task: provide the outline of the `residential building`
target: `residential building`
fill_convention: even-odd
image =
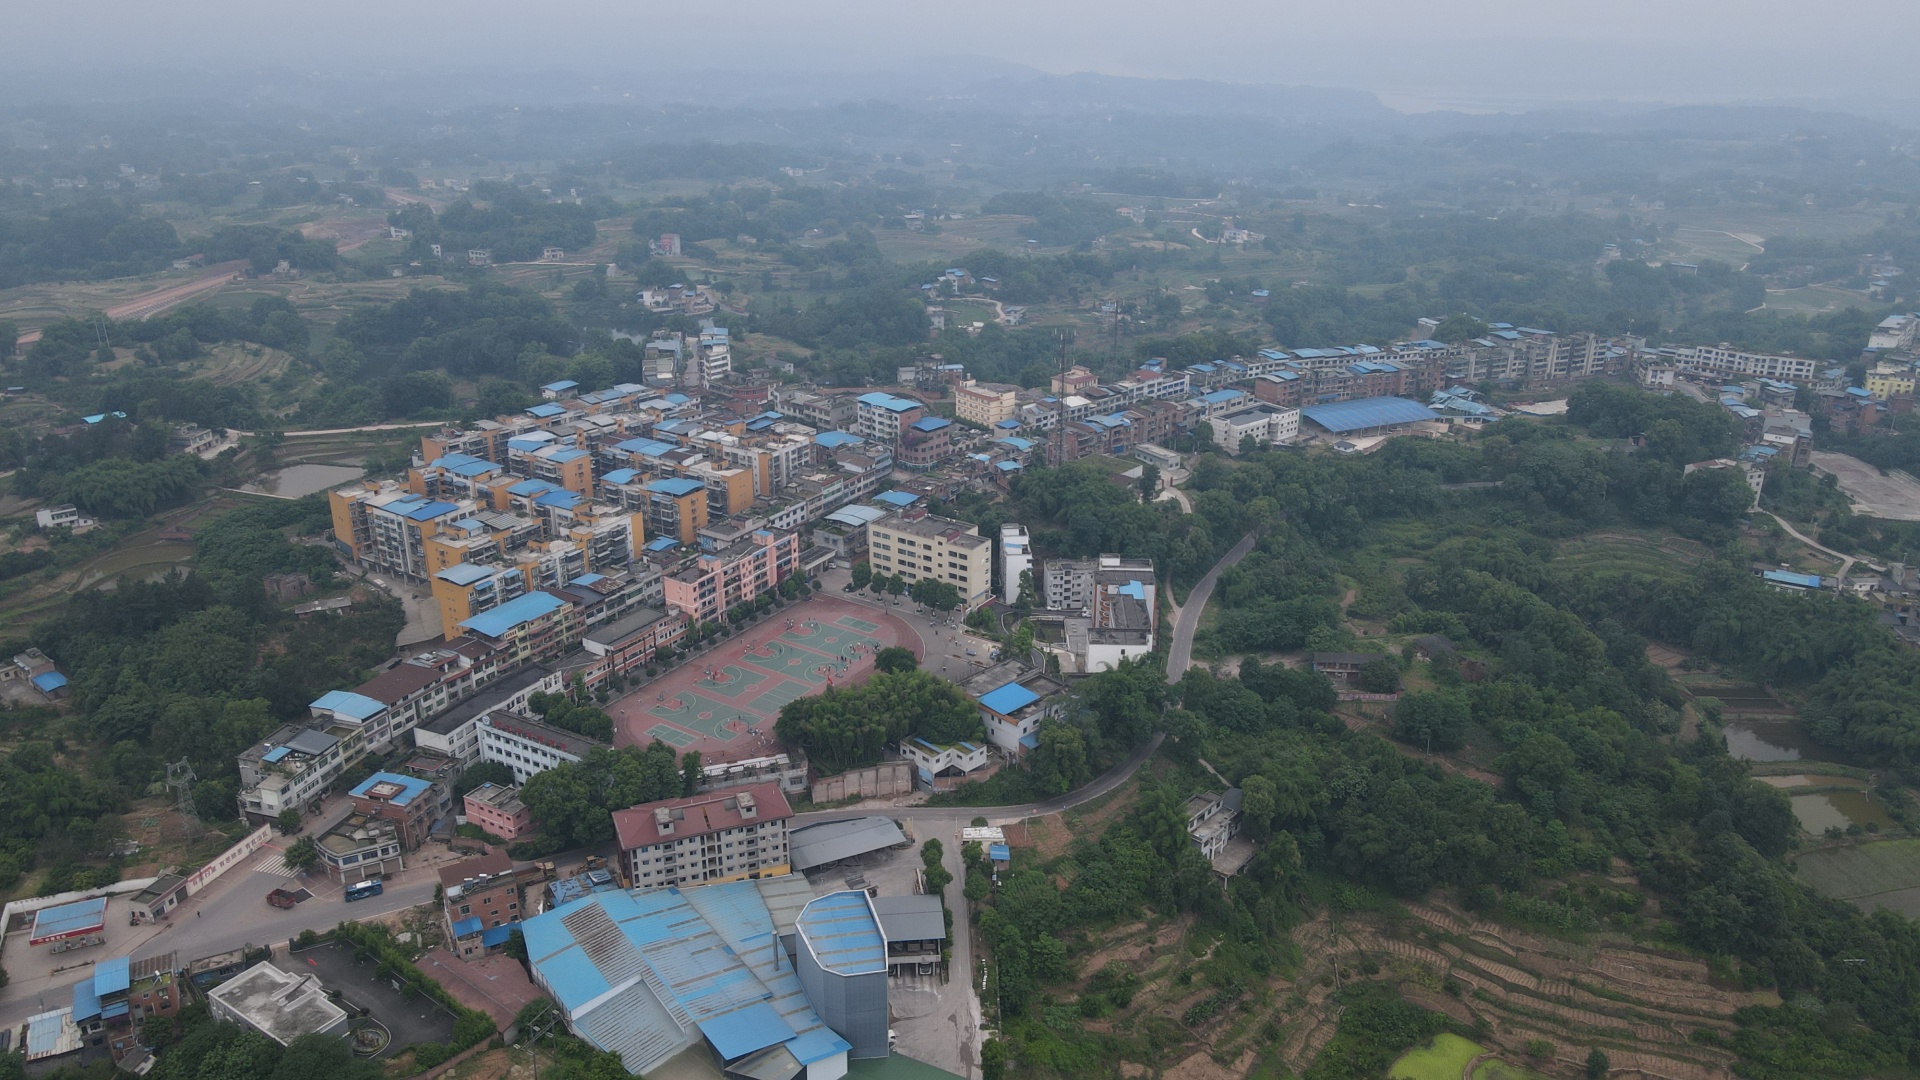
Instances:
[[[666,604],[693,621],[712,621],[738,604],[754,600],[778,586],[779,582],[797,570],[800,551],[798,535],[787,530],[755,529],[749,536],[700,552],[682,566],[665,576]]]
[[[1018,406],[1018,387],[1010,384],[977,382],[970,380],[954,389],[955,414],[961,420],[985,427],[990,427],[1015,417]]]
[[[524,713],[533,693],[558,693],[565,687],[561,672],[536,664],[527,666],[491,684],[482,692],[419,725],[413,732],[415,744],[422,749],[434,751],[450,758],[463,770],[481,761],[478,729],[480,718],[495,712]]]
[[[1000,528],[1000,571],[1002,595],[1004,602],[1010,605],[1019,603],[1021,596],[1021,577],[1032,573],[1033,559],[1030,538],[1025,526],[1013,523],[1005,523]]]
[[[605,745],[588,737],[543,723],[526,714],[496,710],[478,718],[475,731],[478,744],[480,761],[503,763],[513,772],[515,785],[524,785],[531,776],[565,763],[577,763],[593,749]]]
[[[69,529],[77,533],[86,531],[97,525],[97,521],[84,515],[72,503],[57,506],[40,508],[35,511],[35,520],[38,527],[43,529],[60,528]]]
[[[487,781],[463,795],[463,815],[469,823],[502,840],[512,841],[532,832],[533,824],[530,811],[520,798],[518,786],[502,786]]]
[[[1030,666],[1018,659],[1009,659],[994,665],[963,681],[960,687],[976,701],[990,743],[1011,760],[1018,760],[1037,746],[1037,732],[1041,722],[1063,716],[1068,699],[1068,688],[1064,681]]]
[[[982,774],[990,765],[988,746],[984,744],[964,741],[943,745],[915,736],[902,740],[899,747],[902,754],[913,766],[920,785],[930,790],[943,791],[970,781],[985,778]]]
[[[322,865],[333,880],[346,884],[370,880],[404,869],[406,849],[399,836],[399,825],[394,821],[355,810],[332,827],[317,840]]]
[[[416,777],[381,771],[352,788],[349,793],[355,813],[394,824],[404,850],[414,850],[429,839],[435,820],[434,809],[443,802],[438,799],[432,783]]]
[[[589,632],[583,638],[581,644],[586,653],[607,659],[607,672],[611,675],[623,675],[653,663],[661,649],[677,645],[686,636],[687,616],[681,611],[668,612],[642,607],[622,619]]]
[[[1229,841],[1237,834],[1241,813],[1242,791],[1231,787],[1226,793],[1202,793],[1189,797],[1185,807],[1189,835],[1210,862],[1224,852]]]
[[[577,644],[585,628],[582,614],[571,601],[548,591],[535,591],[456,624],[460,630],[489,646],[504,665],[511,667],[550,660],[561,655]]]
[[[1367,653],[1316,652],[1311,655],[1311,665],[1314,671],[1326,676],[1339,687],[1351,684],[1366,665],[1382,658],[1381,654]]]
[[[1813,379],[1817,369],[1826,366],[1818,361],[1796,357],[1745,352],[1723,343],[1716,346],[1683,346],[1672,349],[1672,357],[1681,370],[1720,379],[1735,376],[1762,376],[1789,382],[1806,383]]]
[[[909,583],[925,579],[949,582],[957,588],[966,611],[982,606],[991,600],[992,542],[979,536],[975,525],[929,515],[923,508],[916,508],[894,513],[869,525],[869,560],[876,574],[903,576]]]
[[[747,786],[772,781],[789,794],[807,791],[809,771],[808,761],[803,756],[796,760],[783,752],[778,754],[705,765],[697,790],[703,793]]]
[[[342,739],[326,731],[287,725],[239,756],[240,787],[239,810],[248,822],[256,825],[275,820],[285,809],[303,811],[325,793],[349,763]]]
[[[953,453],[952,433],[953,421],[937,416],[925,416],[905,426],[899,438],[897,458],[904,467],[920,471],[931,469],[948,459]]]
[[[694,544],[699,530],[709,525],[707,486],[700,480],[681,477],[657,480],[647,483],[646,528],[649,535],[673,538],[683,544]]]
[[[897,444],[903,431],[913,423],[927,415],[925,407],[921,402],[880,392],[863,394],[857,398],[856,434],[891,447]]]
[[[425,581],[430,572],[426,543],[451,524],[471,517],[479,508],[471,499],[454,502],[417,495],[390,481],[360,485],[329,492],[334,542],[342,554],[363,567],[417,581]]]
[[[1915,392],[1916,374],[1912,366],[1883,363],[1866,373],[1863,386],[1876,400],[1887,401],[1898,395],[1912,396]]]
[[[1238,454],[1246,438],[1252,438],[1257,448],[1290,443],[1297,437],[1301,412],[1298,408],[1284,407],[1262,402],[1216,416],[1211,422],[1215,444],[1228,454]]]
[[[787,823],[793,813],[779,784],[769,782],[641,805],[613,813],[624,873],[635,891],[690,886],[788,874]]]
[[[213,431],[195,424],[181,424],[173,428],[168,441],[169,452],[202,455],[218,444],[219,438]]]
[[[503,851],[495,851],[438,869],[441,887],[443,924],[447,929],[450,948],[462,961],[504,952],[514,928],[523,916],[523,898],[510,856]]]

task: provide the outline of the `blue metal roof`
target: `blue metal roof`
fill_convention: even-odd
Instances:
[[[890,505],[902,507],[910,506],[920,501],[922,497],[912,493],[895,490],[891,490],[875,495],[873,501],[886,503]]]
[[[1117,591],[1122,595],[1145,602],[1146,597],[1144,584],[1136,579],[1121,585]]]
[[[859,444],[865,440],[861,437],[844,431],[833,430],[821,432],[815,436],[816,444],[829,449],[835,449],[845,446]]]
[[[508,494],[516,496],[535,496],[553,490],[557,490],[557,486],[545,480],[529,479],[507,487]]]
[[[796,928],[802,941],[826,971],[845,976],[884,972],[886,968],[885,940],[866,893],[862,891],[846,890],[815,899],[806,905],[797,919]]]
[[[1019,471],[1022,467],[1018,462],[1010,460],[1003,460],[995,464],[995,468],[1002,472],[1006,472]]]
[[[615,444],[614,449],[622,452],[650,456],[657,456],[670,452],[677,447],[673,444],[650,438],[636,438]]]
[[[732,1012],[699,1021],[697,1027],[724,1060],[731,1061],[791,1038],[791,1033],[776,1010],[764,1001],[749,1004]]]
[[[1221,389],[1202,395],[1201,399],[1207,403],[1214,404],[1237,400],[1246,396],[1242,391],[1231,389]]]
[[[556,403],[545,403],[528,408],[524,411],[529,415],[541,419],[556,417],[564,414],[567,410],[562,406]]]
[[[103,925],[108,902],[106,898],[96,898],[58,906],[40,909],[35,915],[29,936],[32,940],[81,932]]]
[[[99,995],[94,978],[84,978],[73,986],[72,1001],[72,1018],[77,1022],[98,1018],[101,1014]]]
[[[1013,430],[1018,429],[1021,425],[1020,421],[1012,419],[1008,419],[997,423],[995,426],[1000,429]]]
[[[92,980],[96,993],[103,995],[126,992],[130,986],[130,957],[123,956],[98,962],[94,967]]]
[[[673,496],[684,496],[704,489],[704,485],[699,481],[686,478],[666,478],[653,481],[646,485],[647,491]]]
[[[596,573],[586,573],[570,579],[572,584],[584,584],[588,585],[597,583],[606,580],[604,575]]]
[[[391,800],[394,805],[405,806],[429,790],[432,786],[431,782],[414,777],[383,771],[374,774],[349,791],[351,796],[364,796],[375,786],[381,784],[398,784],[404,789],[401,794]]]
[[[1437,419],[1439,415],[1425,406],[1405,398],[1391,397],[1377,397],[1309,406],[1301,411],[1311,420],[1330,431],[1338,433]]]
[[[610,471],[601,477],[602,482],[620,485],[629,483],[640,475],[637,470],[629,468],[623,468]]]
[[[553,612],[566,605],[566,601],[545,592],[536,591],[517,598],[489,611],[460,622],[458,626],[489,637],[502,637],[516,627]]]
[[[481,932],[481,940],[483,947],[490,948],[497,945],[505,944],[511,937],[514,927],[512,923],[487,928]]]
[[[563,489],[546,493],[534,499],[534,505],[542,507],[557,507],[565,509],[570,509],[582,501],[583,497],[575,492]]]
[[[652,552],[662,552],[678,546],[678,541],[670,537],[660,537],[645,544],[645,550]]]
[[[413,521],[425,521],[446,515],[459,509],[458,504],[442,501],[433,501],[419,507],[405,514],[406,518]]]
[[[1763,579],[1770,582],[1792,585],[1798,587],[1812,589],[1818,589],[1822,587],[1822,578],[1818,575],[1797,573],[1775,570],[1767,570],[1762,573]]]
[[[1039,700],[1039,695],[1018,683],[1009,683],[981,696],[978,700],[980,705],[994,712],[1004,715],[1009,715],[1019,709]]]
[[[1038,744],[1037,737],[1037,733],[1029,733],[1022,736],[1019,741],[1019,744],[1026,749],[1036,749]]]
[[[540,389],[554,391],[559,391],[576,388],[579,384],[573,380],[560,380],[548,384],[544,384]]]
[[[440,580],[444,580],[456,585],[469,585],[489,577],[494,570],[476,564],[460,563],[439,572],[434,576]]]
[[[917,409],[922,407],[920,402],[881,392],[875,392],[862,395],[857,399],[861,404],[898,413]]]
[[[990,860],[997,862],[1009,862],[1011,857],[1010,847],[1003,843],[989,844],[987,853]]]
[[[1012,436],[1002,436],[992,441],[1011,447],[1016,450],[1024,452],[1032,449],[1035,444],[1033,440]]]
[[[453,923],[451,927],[454,937],[465,937],[478,932],[484,928],[483,919],[471,916]]]
[[[267,751],[261,756],[264,763],[276,763],[282,760],[292,752],[292,746],[280,745]]]
[[[942,417],[934,416],[928,416],[916,421],[910,425],[912,429],[925,432],[937,431],[951,425],[952,421]]]
[[[353,720],[365,720],[375,715],[387,707],[384,703],[352,691],[331,690],[309,704],[312,709],[330,711]]]
[[[69,682],[66,676],[56,671],[50,671],[33,676],[31,682],[37,689],[44,693],[50,693],[55,690],[68,686]]]
[[[557,449],[543,455],[547,460],[559,463],[567,463],[590,455],[587,450],[569,447]]]

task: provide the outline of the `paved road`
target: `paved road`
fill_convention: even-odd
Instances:
[[[1754,513],[1765,514],[1775,520],[1793,538],[1814,549],[1841,560],[1841,566],[1837,573],[1838,590],[1844,592],[1846,587],[1845,583],[1852,566],[1859,558],[1827,547],[1815,540],[1803,534],[1783,518],[1769,511],[1755,509]]]
[[[1222,571],[1238,563],[1252,550],[1258,535],[1250,532],[1211,568],[1190,593],[1186,603],[1180,607],[1168,653],[1167,675],[1170,682],[1177,681],[1191,665],[1191,645],[1198,621]]]

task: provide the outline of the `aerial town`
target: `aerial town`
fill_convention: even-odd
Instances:
[[[402,8],[350,31],[315,12],[303,39],[340,57],[284,54],[291,16],[249,12],[215,34],[39,10],[21,23],[27,74],[0,123],[0,1080],[618,1080],[1777,1080],[1908,1077],[1920,1062],[1920,417],[1920,162],[1901,74],[1862,79],[1803,39],[1770,46],[1825,79],[1816,93],[1731,72],[1705,90],[1655,48],[1718,33],[1683,5],[1629,62],[1585,30],[1517,54],[1497,86],[1471,64],[1404,65],[1314,87],[1228,78],[1166,42],[1163,77],[1083,73],[1027,54],[1026,34],[1104,70],[1137,70],[1134,20],[1082,9],[1070,34],[1036,10],[991,40],[907,10],[872,30],[831,3],[788,24],[723,2],[729,70],[686,64],[686,12],[599,12],[573,33],[492,8],[449,27]],[[1465,4],[1433,15],[1504,34]],[[1349,55],[1302,22],[1308,55]],[[120,64],[135,37],[166,62]],[[884,38],[887,58],[835,60]]]

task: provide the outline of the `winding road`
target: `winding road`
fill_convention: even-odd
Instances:
[[[1793,538],[1811,548],[1840,560],[1842,565],[1837,573],[1838,590],[1844,592],[1846,588],[1846,580],[1852,566],[1859,560],[1857,556],[1848,555],[1827,547],[1803,534],[1783,518],[1770,511],[1755,509],[1754,513],[1765,514],[1773,519]]]

